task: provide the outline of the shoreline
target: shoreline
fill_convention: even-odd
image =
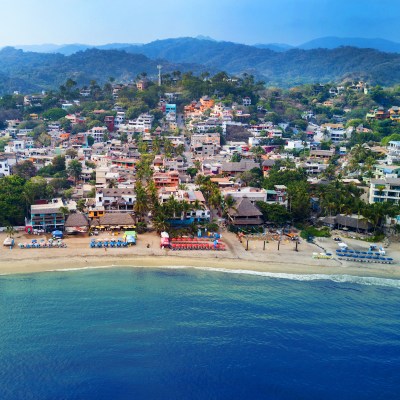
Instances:
[[[161,249],[159,236],[154,233],[147,233],[140,236],[136,246],[125,248],[110,248],[106,249],[89,248],[90,237],[69,237],[65,239],[66,248],[41,249],[21,249],[16,246],[11,250],[7,247],[0,245],[0,275],[10,275],[91,268],[132,267],[155,268],[187,267],[209,269],[277,274],[306,275],[349,275],[359,277],[370,277],[392,279],[400,279],[400,267],[398,263],[393,264],[357,263],[334,259],[312,259],[313,253],[326,249],[334,254],[336,243],[332,240],[323,240],[314,244],[302,242],[297,252],[293,243],[287,240],[281,242],[279,251],[276,242],[266,242],[253,240],[248,243],[240,243],[235,234],[225,232],[222,239],[226,246],[226,251],[176,251]],[[394,257],[396,261],[400,259],[400,243],[390,245],[390,255]],[[20,235],[16,237],[17,243],[30,241],[32,236]],[[348,239],[346,241],[354,248],[360,248],[364,244]],[[104,239],[109,238],[106,233],[99,236]],[[0,234],[0,241],[5,239],[5,234]]]
[[[296,275],[344,275],[367,278],[400,279],[400,269],[392,267],[379,268],[371,266],[367,268],[358,266],[342,266],[310,265],[299,263],[269,262],[256,261],[243,259],[200,257],[160,256],[162,255],[142,256],[108,255],[106,256],[89,256],[39,258],[33,258],[26,260],[4,259],[0,261],[0,275],[4,276],[50,272],[63,272],[88,269],[127,268],[154,268],[158,269],[183,268],[189,268],[223,272],[260,273]]]

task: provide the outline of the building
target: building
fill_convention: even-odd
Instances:
[[[237,227],[254,226],[258,226],[263,224],[262,213],[248,198],[244,197],[236,202],[235,206],[228,210],[228,218],[231,224]]]
[[[400,196],[400,178],[389,178],[387,177],[383,179],[371,179],[369,193],[369,203],[385,202],[389,202],[399,204]]]
[[[400,141],[390,141],[388,144],[387,148],[388,152],[386,157],[388,165],[391,165],[400,161]]]
[[[254,161],[247,161],[243,160],[239,162],[232,162],[222,163],[221,169],[221,173],[225,175],[232,176],[242,173],[246,171],[249,171],[254,168],[260,168],[260,164]]]
[[[162,172],[158,172],[154,173],[153,178],[155,185],[158,189],[165,187],[177,187],[179,184],[179,172],[177,171],[169,171],[164,173]]]
[[[50,232],[54,230],[59,230],[63,231],[65,222],[65,216],[60,210],[64,205],[61,199],[54,199],[50,204],[31,205],[31,225],[34,230],[42,230],[45,232]]]
[[[116,188],[104,188],[96,190],[96,208],[100,207],[104,207],[104,212],[133,212],[133,207],[136,200],[136,195],[133,188],[124,189]]]
[[[0,156],[0,177],[9,176],[11,173],[11,169],[8,158]]]
[[[151,130],[153,121],[154,121],[154,116],[153,116],[149,114],[141,114],[137,119],[133,120],[129,120],[127,126],[128,124],[128,129],[133,131],[140,132],[148,132]]]
[[[93,127],[88,133],[87,131],[87,136],[91,136],[94,138],[94,142],[97,143],[99,143],[104,142],[104,138],[106,133],[107,133],[107,128],[105,127]]]

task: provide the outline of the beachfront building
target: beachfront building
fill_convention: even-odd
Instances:
[[[63,231],[65,223],[65,215],[61,212],[60,208],[65,206],[61,199],[53,199],[52,203],[46,204],[31,205],[31,222],[29,225],[35,230],[46,232],[50,232],[54,230],[59,230]]]
[[[95,207],[103,207],[106,213],[116,212],[121,213],[132,213],[134,204],[136,200],[136,195],[133,188],[103,188],[97,190],[96,195],[96,200]]]
[[[115,213],[107,213],[103,216],[102,216],[97,219],[93,219],[91,223],[91,227],[95,228],[104,229],[133,229],[136,227],[134,217],[128,213],[123,213],[117,212]]]
[[[89,228],[89,221],[85,214],[79,213],[73,213],[69,215],[68,214],[64,227],[65,225],[65,230],[66,232],[71,234],[82,233],[87,233]]]
[[[237,200],[235,206],[228,210],[228,218],[231,224],[237,227],[259,226],[263,224],[262,213],[247,197],[240,198],[242,199]]]

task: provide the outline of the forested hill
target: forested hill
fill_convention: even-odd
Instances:
[[[317,49],[307,50],[295,49],[277,52],[267,49],[228,42],[219,42],[189,38],[181,38],[156,41],[145,45],[137,46],[128,46],[125,51],[144,54],[151,58],[162,58],[172,62],[198,63],[210,68],[236,74],[244,72],[251,73],[271,84],[282,86],[289,86],[302,83],[323,82],[342,79],[347,76],[351,76],[363,78],[373,83],[384,85],[390,85],[400,83],[400,54],[382,52],[372,49],[364,49],[352,47],[343,47],[332,49]]]
[[[126,82],[134,80],[139,73],[146,72],[150,76],[156,76],[158,72],[157,67],[158,62],[140,54],[130,54],[124,51],[112,50],[102,50],[92,49],[66,56],[59,54],[51,54],[27,52],[8,47],[0,51],[0,93],[8,93],[18,90],[24,93],[57,88],[69,78],[73,78],[79,85],[89,84],[92,79],[101,84],[105,83],[110,77],[114,77],[117,81]],[[163,65],[163,72],[171,72],[175,70],[187,71],[192,70],[196,73],[201,72],[202,68],[195,65],[186,65],[170,63],[164,60]]]
[[[27,92],[56,88],[68,78],[73,78],[80,85],[89,84],[92,79],[101,84],[113,76],[117,81],[126,82],[133,80],[139,73],[146,72],[151,78],[157,75],[157,64],[163,64],[163,73],[179,70],[183,72],[191,70],[195,73],[207,70],[212,73],[223,71],[233,74],[249,73],[265,81],[267,85],[272,85],[288,87],[304,83],[339,81],[344,78],[349,77],[366,80],[370,83],[388,86],[400,83],[400,54],[386,53],[371,49],[344,47],[329,50],[325,49],[304,50],[296,49],[280,52],[233,43],[185,38],[157,41],[146,45],[130,46],[122,50],[107,50],[91,49],[70,55],[25,52],[8,47],[0,50],[0,93],[16,91]]]

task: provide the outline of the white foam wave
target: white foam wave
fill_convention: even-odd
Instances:
[[[209,267],[196,267],[188,265],[177,266],[155,266],[154,269],[170,269],[174,270],[187,269],[201,270],[203,271],[224,273],[244,275],[260,276],[275,279],[280,279],[300,281],[320,281],[324,280],[328,281],[332,281],[336,283],[349,283],[370,286],[390,287],[400,289],[400,279],[392,279],[388,278],[355,276],[356,275],[338,274],[331,275],[325,274],[299,274],[285,273],[267,272],[243,269],[233,269]],[[119,267],[118,265],[111,265],[107,266],[92,266],[58,269],[49,270],[46,272],[63,272],[83,270],[100,269]],[[137,265],[135,266],[129,266],[129,268],[149,268],[141,265]]]
[[[391,287],[400,289],[400,279],[394,279],[374,277],[366,277],[342,274],[338,275],[317,274],[298,274],[282,273],[266,272],[250,270],[240,270],[206,267],[193,267],[196,269],[207,271],[230,273],[231,274],[240,274],[261,276],[270,278],[304,281],[329,280],[338,283],[349,283],[372,286],[376,286]]]

